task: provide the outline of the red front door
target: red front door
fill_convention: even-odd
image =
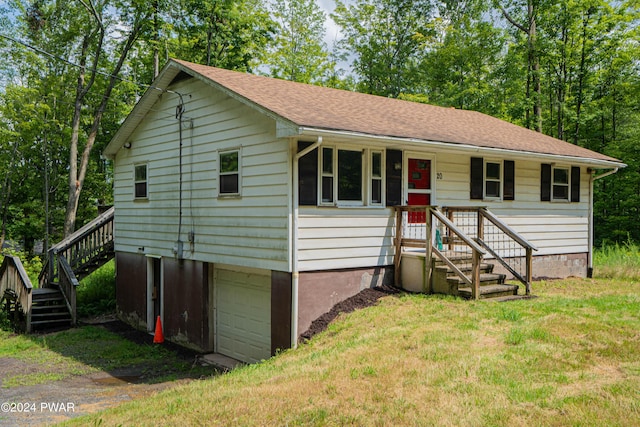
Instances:
[[[407,177],[406,181],[407,185],[406,191],[407,197],[407,205],[414,206],[430,205],[432,196],[432,185],[431,181],[432,169],[432,161],[429,159],[409,157],[407,161]],[[409,223],[425,223],[425,213],[409,213]]]

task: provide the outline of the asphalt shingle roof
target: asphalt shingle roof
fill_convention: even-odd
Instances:
[[[455,109],[299,83],[233,71],[173,59],[165,69],[174,63],[190,74],[194,73],[205,79],[219,85],[261,108],[300,127],[388,137],[468,145],[480,147],[599,160],[621,164],[619,160],[475,111]]]

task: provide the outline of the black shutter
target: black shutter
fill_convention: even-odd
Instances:
[[[470,199],[483,199],[483,192],[484,170],[484,162],[482,158],[471,157],[470,190]]]
[[[402,159],[403,161],[402,151],[389,149],[386,152],[386,206],[397,206],[402,205]]]
[[[575,166],[571,168],[571,202],[580,202],[580,167],[575,167]]]
[[[551,164],[541,164],[541,177],[540,200],[543,201],[551,201]]]
[[[515,161],[505,160],[504,163],[504,171],[503,200],[515,200]]]
[[[318,175],[318,149],[315,149],[310,152],[298,160],[299,205],[313,206],[317,205]],[[302,142],[298,142],[298,153],[314,143],[308,142]]]

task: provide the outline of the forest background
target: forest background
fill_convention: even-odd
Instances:
[[[11,241],[28,254],[42,251],[96,215],[99,207],[112,204],[112,165],[99,154],[168,58],[173,58],[296,81],[457,108],[479,111],[620,159],[629,166],[595,183],[595,244],[611,242],[640,242],[640,64],[639,1],[550,0],[349,0],[273,0],[268,3],[257,0],[30,0],[0,0],[0,247]]]

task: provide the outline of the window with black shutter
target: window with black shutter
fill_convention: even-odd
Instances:
[[[478,157],[472,157],[470,165],[470,199],[480,200],[484,199],[491,200],[514,200],[515,196],[515,162],[510,160],[488,160]]]
[[[567,166],[558,166],[551,164],[541,164],[541,184],[540,201],[555,201],[576,202],[580,202],[580,168],[575,166],[571,167]]]

